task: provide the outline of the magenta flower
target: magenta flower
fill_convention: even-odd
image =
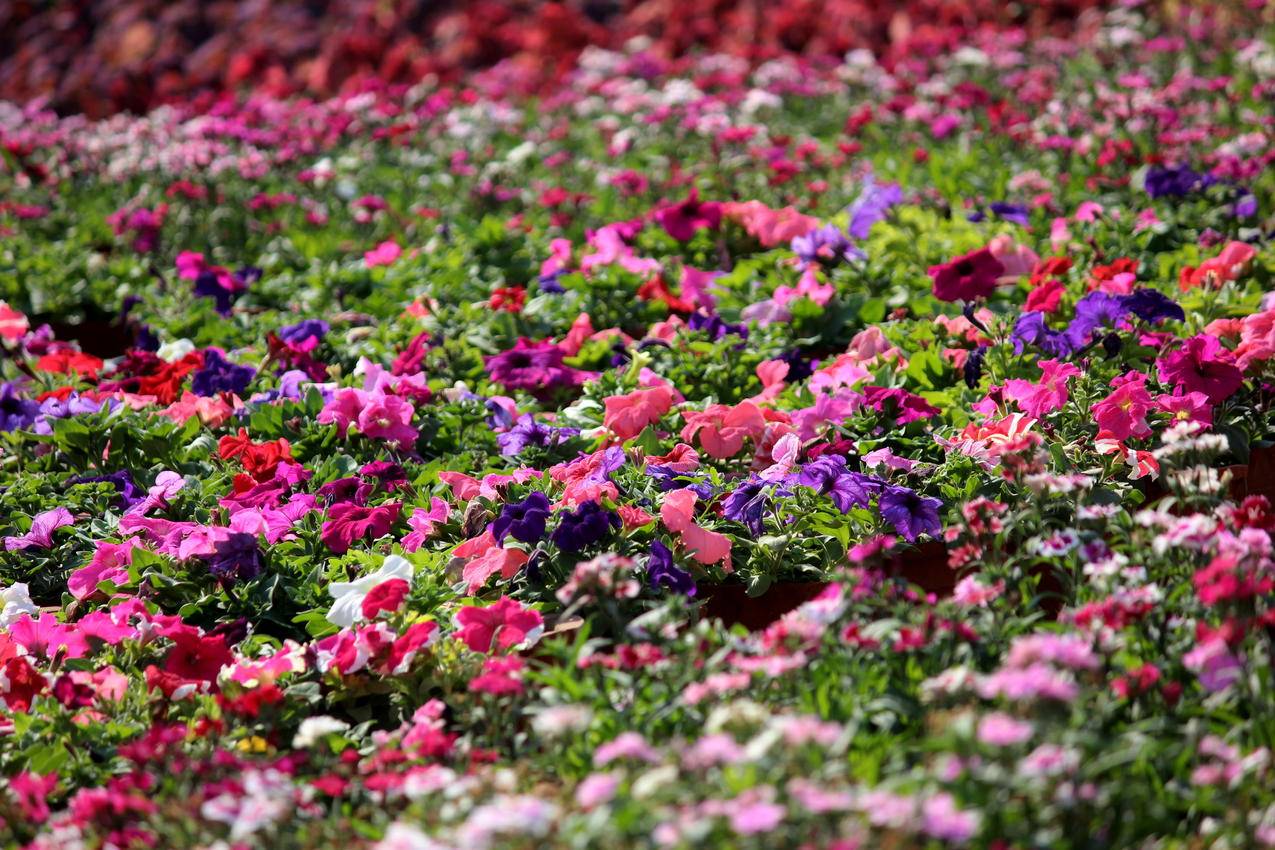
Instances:
[[[360,432],[373,439],[380,439],[396,445],[399,449],[407,449],[415,443],[419,432],[410,425],[415,410],[409,402],[396,396],[375,394],[368,397],[367,403],[359,413],[357,424]]]
[[[7,552],[36,548],[48,549],[53,547],[53,532],[59,528],[75,524],[74,516],[64,507],[58,507],[38,514],[33,518],[30,530],[22,535],[6,537],[4,541]]]
[[[1200,392],[1207,396],[1210,402],[1217,404],[1234,394],[1243,383],[1243,373],[1233,363],[1234,358],[1231,352],[1223,347],[1216,337],[1204,333],[1187,340],[1180,349],[1157,360],[1157,370],[1161,381],[1187,392]]]
[[[1005,267],[993,254],[989,248],[985,247],[942,264],[930,267],[928,271],[933,280],[933,293],[936,298],[945,301],[971,301],[977,298],[990,296],[994,290],[998,280],[1005,272]]]
[[[680,241],[689,241],[699,229],[715,230],[720,226],[722,215],[722,204],[715,202],[700,202],[696,191],[692,190],[687,199],[679,203],[664,207],[654,212],[653,217],[669,235]]]

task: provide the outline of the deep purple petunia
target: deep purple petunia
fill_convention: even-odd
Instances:
[[[192,390],[197,396],[209,397],[224,392],[243,395],[256,373],[253,368],[230,363],[217,349],[210,348],[204,351],[203,368],[196,372],[192,380]]]
[[[619,516],[612,511],[605,509],[595,501],[586,501],[579,506],[576,511],[564,513],[558,526],[551,535],[552,542],[560,549],[566,552],[577,552],[603,540],[621,525]]]
[[[936,537],[941,533],[942,527],[938,512],[943,503],[937,498],[921,496],[911,489],[886,484],[878,500],[878,509],[881,515],[895,530],[898,534],[913,543],[922,533]]]
[[[210,573],[223,583],[250,580],[260,575],[262,570],[261,553],[256,536],[248,533],[231,533],[229,537],[215,544],[214,553],[206,559]]]
[[[512,349],[487,357],[486,364],[491,381],[510,390],[523,390],[532,392],[579,386],[588,374],[564,365],[565,351],[549,341],[533,342],[521,337]]]
[[[647,582],[653,587],[664,587],[674,592],[693,598],[697,591],[696,585],[690,573],[676,566],[669,548],[659,540],[654,540],[651,545],[650,556],[647,562]]]
[[[530,493],[523,501],[503,505],[500,513],[491,526],[493,537],[501,544],[508,535],[521,542],[533,545],[541,540],[545,534],[546,524],[551,512],[551,505],[546,495],[538,491]]]

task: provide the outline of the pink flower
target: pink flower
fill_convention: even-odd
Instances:
[[[698,433],[700,446],[712,457],[723,459],[734,456],[742,449],[745,438],[758,439],[765,431],[765,417],[761,409],[751,401],[744,401],[733,407],[720,404],[711,405],[702,412],[682,412],[686,423],[681,433],[682,439],[690,443]]]
[[[1210,402],[1217,404],[1234,394],[1243,383],[1243,374],[1234,364],[1234,355],[1222,346],[1220,340],[1210,335],[1200,334],[1187,340],[1179,350],[1159,358],[1156,362],[1158,374],[1161,381],[1188,392],[1200,392],[1207,396]]]
[[[375,248],[364,253],[365,265],[369,268],[392,265],[402,254],[402,248],[391,239],[378,244]]]
[[[511,598],[503,596],[491,606],[463,606],[455,617],[459,628],[456,635],[471,651],[485,653],[490,651],[494,643],[497,648],[503,650],[525,643],[534,643],[543,631],[544,621],[539,612],[524,606]]]
[[[1047,413],[1061,409],[1067,403],[1069,396],[1066,381],[1083,373],[1073,365],[1054,360],[1043,360],[1038,364],[1043,372],[1039,383],[1018,379],[1007,380],[1004,387],[1006,395],[1017,402],[1020,409],[1034,417],[1040,417]]]
[[[1174,422],[1194,422],[1207,426],[1212,424],[1212,407],[1207,396],[1200,392],[1191,392],[1183,394],[1167,395],[1163,394],[1156,397],[1155,401],[1159,409],[1169,414]]]
[[[603,423],[619,440],[624,441],[638,436],[646,426],[655,424],[671,409],[673,402],[673,392],[669,387],[661,385],[646,389],[638,390],[625,395],[608,397],[605,401],[605,411]]]
[[[820,227],[820,220],[798,213],[791,205],[775,211],[756,199],[745,202],[732,202],[721,205],[725,217],[738,223],[764,247],[769,248],[782,244],[786,245],[794,239]]]
[[[978,724],[977,737],[980,742],[997,747],[1009,746],[1025,742],[1032,736],[1034,730],[1031,722],[1021,721],[1003,712],[994,712],[984,716]]]
[[[987,248],[996,260],[1002,264],[1005,270],[997,282],[1003,284],[1013,284],[1021,277],[1029,275],[1041,258],[1027,246],[1018,244],[1008,234],[1000,234],[992,239]]]
[[[127,565],[131,564],[133,551],[141,546],[140,541],[135,537],[118,544],[101,541],[97,541],[95,553],[89,564],[74,571],[68,578],[68,589],[76,599],[81,600],[88,598],[96,593],[98,585],[104,581],[109,581],[117,585],[126,584],[128,577]]]
[[[490,657],[484,661],[482,673],[469,681],[468,687],[470,691],[498,696],[502,695],[521,694],[524,689],[520,676],[525,663],[517,656]]]
[[[0,339],[15,340],[22,338],[29,331],[29,322],[24,314],[12,308],[5,301],[0,301]]]
[[[585,778],[576,789],[575,798],[578,805],[585,810],[590,810],[612,799],[620,784],[621,778],[619,774],[613,773],[594,773]]]
[[[1153,409],[1154,402],[1145,387],[1146,376],[1136,372],[1131,372],[1112,382],[1117,388],[1104,399],[1094,404],[1091,410],[1100,430],[1108,432],[1114,439],[1122,441],[1132,437],[1146,437],[1152,433],[1145,416]]]
[[[724,205],[717,202],[699,202],[697,191],[693,190],[684,201],[660,208],[653,213],[653,218],[670,236],[679,241],[689,241],[699,229],[716,230],[720,225]]]
[[[659,753],[646,742],[642,735],[636,732],[623,732],[613,740],[597,747],[594,753],[593,761],[594,765],[600,767],[619,759],[623,759],[656,763],[660,761]]]
[[[680,536],[683,544],[697,561],[706,565],[720,562],[728,572],[731,567],[731,539],[725,535],[704,529],[696,524],[692,519],[697,495],[689,489],[679,489],[671,492],[667,495],[661,508],[661,518],[668,529]]]
[[[396,396],[372,394],[368,397],[367,403],[359,413],[357,423],[359,431],[369,438],[385,440],[401,449],[409,449],[415,442],[420,433],[410,425],[415,410],[410,402]]]
[[[402,539],[403,550],[409,553],[419,550],[426,540],[435,534],[436,525],[446,521],[450,512],[450,507],[446,501],[437,497],[431,497],[429,509],[416,508],[407,520],[408,524],[412,531]]]

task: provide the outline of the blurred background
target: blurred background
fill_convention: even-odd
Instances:
[[[42,98],[60,112],[101,117],[121,110],[142,111],[167,102],[232,90],[245,84],[272,94],[306,93],[322,97],[376,83],[414,83],[432,74],[445,81],[504,63],[521,87],[534,88],[568,69],[586,45],[619,48],[635,36],[648,38],[650,53],[668,59],[696,50],[723,52],[758,61],[783,53],[838,57],[855,48],[870,48],[887,62],[909,55],[940,50],[976,28],[1023,28],[1031,36],[1068,34],[1096,20],[1095,9],[1113,4],[1108,0],[1039,0],[1017,4],[992,0],[575,0],[73,0],[0,0],[0,99],[24,102]]]

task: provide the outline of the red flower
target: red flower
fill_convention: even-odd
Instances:
[[[98,371],[103,365],[103,361],[99,358],[82,352],[63,350],[41,356],[34,366],[41,371],[58,374],[70,373],[90,379],[96,379]]]
[[[375,619],[381,611],[394,612],[399,610],[410,589],[409,583],[405,579],[395,578],[380,583],[373,587],[367,594],[362,603],[362,612],[364,617],[369,620]]]
[[[998,279],[1004,274],[1004,266],[991,252],[989,248],[985,247],[940,265],[929,267],[928,272],[933,279],[933,294],[942,301],[971,301],[977,298],[990,296],[994,290]]]
[[[0,678],[0,682],[4,683],[0,696],[10,710],[24,713],[28,711],[34,698],[47,690],[47,682],[42,674],[23,656],[16,656],[6,660],[0,668],[3,674]]]
[[[500,287],[493,292],[489,301],[489,305],[492,310],[502,310],[513,313],[520,313],[525,303],[526,295],[525,289],[521,287]]]
[[[233,661],[233,656],[222,635],[203,635],[192,629],[183,629],[173,633],[171,637],[175,644],[165,660],[165,672],[189,680],[214,682],[223,667]]]
[[[223,436],[218,443],[218,455],[224,460],[238,457],[247,473],[257,482],[263,482],[272,479],[280,462],[293,460],[290,451],[290,445],[286,439],[259,443],[255,443],[249,438],[245,429],[241,428],[236,436]]]

